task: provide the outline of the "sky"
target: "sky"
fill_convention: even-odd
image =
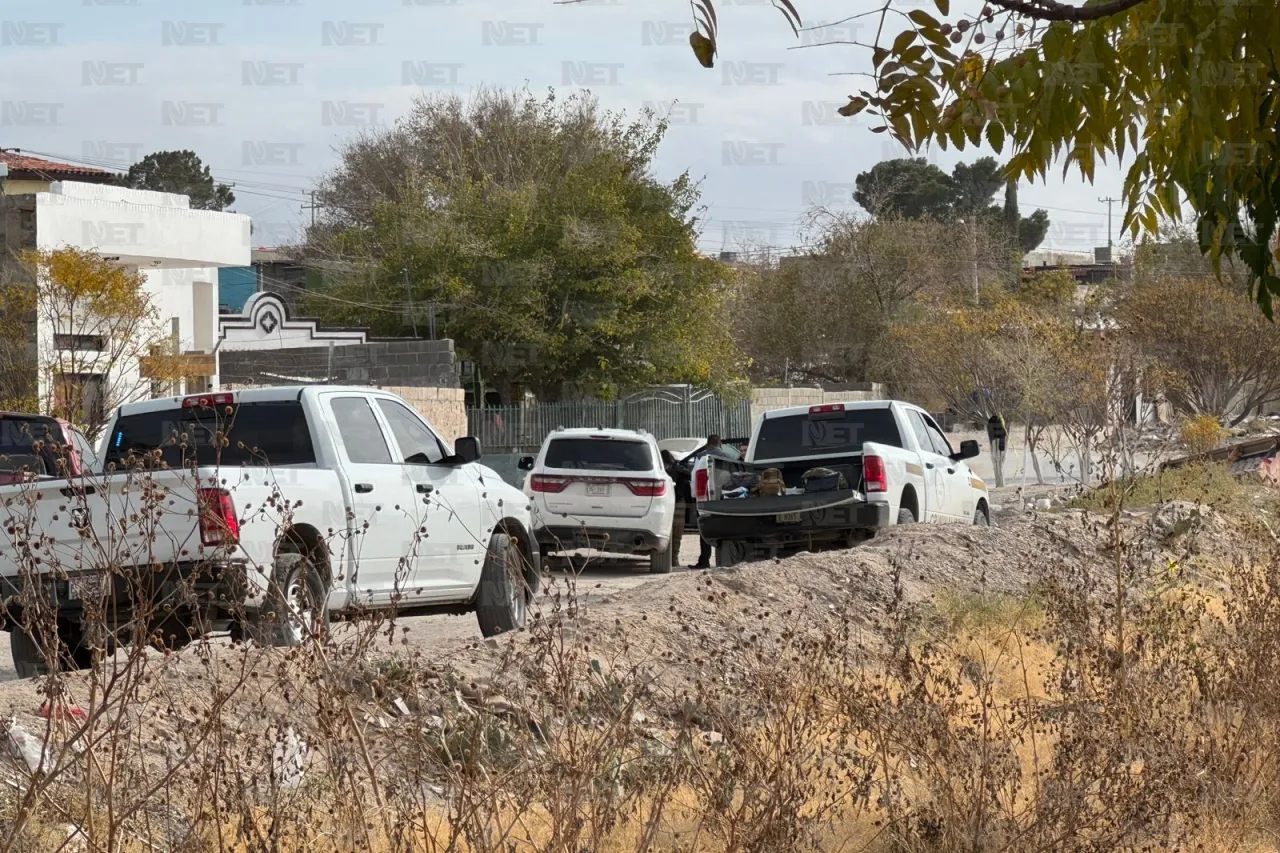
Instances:
[[[870,50],[864,47],[820,42],[874,41],[873,21],[839,22],[845,14],[871,6],[833,0],[795,0],[806,28],[797,38],[771,0],[718,0],[719,52],[714,69],[702,69],[689,50],[690,6],[682,0],[588,0],[574,5],[538,0],[4,0],[0,5],[0,147],[120,169],[153,151],[186,148],[200,155],[220,181],[234,185],[237,212],[253,216],[258,247],[294,242],[311,215],[308,193],[316,178],[335,166],[345,141],[375,126],[390,126],[426,91],[468,92],[479,86],[593,91],[607,109],[636,114],[647,105],[669,116],[672,125],[657,157],[658,176],[668,180],[686,171],[701,182],[704,217],[700,247],[709,252],[753,249],[804,250],[801,216],[814,204],[857,211],[851,196],[855,176],[879,161],[908,154],[885,134],[873,134],[874,118],[841,118],[834,110],[866,84]],[[1099,199],[1121,196],[1122,169],[1099,168],[1093,185],[1057,169],[1045,183],[1019,185],[1022,214],[1045,207],[1053,223],[1041,248],[1082,252],[1107,244],[1107,205]],[[942,151],[936,148],[920,153],[944,169],[994,152],[986,148]],[[1122,207],[1115,204],[1113,226],[1117,245]],[[915,3],[932,9],[929,0],[897,0],[901,9]]]

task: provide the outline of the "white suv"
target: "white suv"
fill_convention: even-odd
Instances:
[[[523,487],[533,506],[535,535],[543,554],[586,547],[611,553],[649,554],[651,573],[669,573],[673,562],[674,484],[663,467],[657,441],[644,431],[575,428],[554,430],[544,442],[537,457],[525,456],[519,462],[520,469],[530,472]]]

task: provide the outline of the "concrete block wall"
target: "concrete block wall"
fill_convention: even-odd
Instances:
[[[465,391],[459,388],[434,388],[391,386],[381,386],[383,390],[397,394],[424,416],[447,441],[452,442],[466,434],[468,426],[464,399]]]
[[[450,444],[466,434],[468,426],[463,388],[440,388],[384,385],[377,388],[398,395],[429,421]],[[222,382],[220,390],[228,391],[247,390],[273,386],[261,384],[238,384]]]
[[[304,347],[265,351],[225,350],[220,353],[220,377],[223,385],[275,385],[318,382],[333,384],[370,385],[423,388],[428,387],[459,388],[459,369],[452,340],[431,341],[406,339],[389,341],[379,341],[358,345]]]
[[[869,383],[849,390],[829,391],[816,387],[773,388],[759,387],[753,389],[751,401],[751,415],[753,426],[763,412],[803,405],[822,405],[832,403],[884,399],[886,391],[882,385],[877,383]]]

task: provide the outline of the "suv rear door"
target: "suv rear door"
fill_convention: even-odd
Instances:
[[[666,485],[666,475],[658,473],[659,466],[650,443],[641,437],[629,437],[606,434],[576,434],[550,438],[530,483],[535,493],[542,498],[546,511],[554,515],[641,518],[649,512],[657,482]]]

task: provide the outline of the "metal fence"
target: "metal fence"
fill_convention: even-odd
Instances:
[[[660,439],[679,437],[704,437],[712,433],[728,436],[748,435],[751,427],[750,400],[727,403],[713,393],[678,386],[641,392],[614,402],[597,401],[467,408],[468,433],[479,438],[486,453],[533,453],[538,450],[547,434],[557,428],[610,428],[643,429]]]

